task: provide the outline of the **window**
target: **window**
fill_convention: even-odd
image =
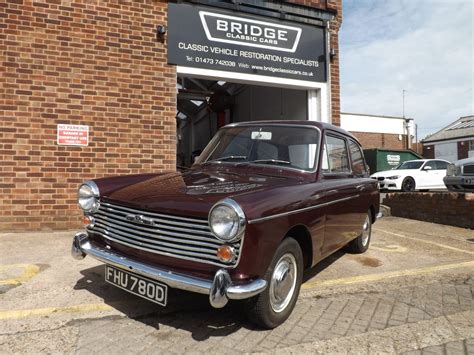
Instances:
[[[427,169],[426,169],[427,167],[431,168],[430,170],[436,170],[437,168],[437,162],[435,161],[428,161],[428,163],[427,161],[423,167],[423,169],[429,170]]]
[[[330,173],[345,173],[350,172],[346,143],[344,139],[331,136],[326,136],[326,141],[323,154],[323,158],[322,167],[323,171]]]
[[[232,164],[243,166],[250,164],[282,168],[290,168],[308,171],[314,171],[319,139],[319,130],[309,126],[277,125],[261,125],[251,124],[225,128],[219,131],[202,153],[196,163]]]
[[[469,143],[469,151],[474,151],[474,140],[470,140]]]
[[[260,160],[263,159],[279,159],[278,150],[278,149],[275,145],[261,141],[259,141],[256,150],[256,159]]]
[[[403,170],[413,170],[420,169],[423,163],[423,161],[405,161],[396,168],[396,169]]]
[[[350,151],[352,162],[352,169],[355,175],[365,175],[367,172],[362,152],[358,144],[351,140],[350,139],[349,144]]]
[[[229,135],[227,138],[228,144],[225,148],[222,155],[225,156],[245,156],[252,145],[252,142],[248,137],[234,136]]]
[[[310,170],[314,169],[315,161],[314,157],[316,152],[317,144],[298,144],[296,145],[292,145],[288,146],[288,151],[290,160],[294,166],[298,167],[298,168],[306,170],[310,169]]]
[[[449,163],[447,162],[438,160],[437,162],[436,160],[436,170],[446,170]]]

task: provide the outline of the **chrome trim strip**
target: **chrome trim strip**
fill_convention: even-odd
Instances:
[[[235,268],[238,263],[242,249],[242,241],[233,242],[232,246],[236,249],[236,259],[228,263],[224,263],[217,258],[217,249],[225,243],[216,238],[211,232],[206,220],[198,220],[182,217],[189,222],[163,220],[167,215],[132,209],[108,203],[104,203],[98,212],[94,214],[96,224],[89,232],[95,232],[106,239],[119,243],[128,247],[166,256],[201,263],[209,264],[225,268]],[[130,213],[139,214],[145,216],[160,216],[160,219],[153,219],[154,224],[140,224],[132,220],[126,219],[126,215]],[[173,223],[175,226],[164,225],[169,222]],[[199,221],[197,225],[191,224],[195,221]],[[187,228],[182,225],[191,226],[194,228]],[[162,220],[164,223],[157,222]]]
[[[152,249],[152,246],[174,249],[176,250],[176,253],[184,253],[187,251],[200,253],[215,256],[217,248],[213,249],[203,247],[196,247],[170,243],[161,241],[156,239],[149,239],[134,235],[130,235],[129,233],[123,231],[116,228],[105,226],[101,224],[95,227],[100,230],[107,235],[117,238],[125,238],[124,241],[132,242],[131,241],[138,243],[141,246],[145,246],[147,243]]]
[[[190,230],[196,233],[212,235],[207,225],[194,224],[174,221],[156,218],[148,217],[153,223],[158,224],[165,228],[172,230],[183,230],[188,231]],[[131,213],[114,208],[108,207],[104,207],[98,211],[103,214],[111,215],[117,218],[119,217],[125,219],[129,222],[126,217]],[[134,215],[138,214],[146,216],[149,214],[143,210],[141,213],[137,211]]]
[[[215,239],[214,235],[211,233],[209,233],[207,239],[206,237],[197,235],[171,232],[161,229],[161,225],[159,226],[151,226],[135,224],[128,221],[119,219],[119,217],[111,216],[103,214],[99,211],[98,213],[94,215],[96,221],[100,220],[104,222],[112,223],[122,225],[134,230],[140,230],[146,232],[150,232],[156,234],[162,234],[174,237],[182,238],[186,238],[196,240],[200,240],[212,242],[215,240],[215,243],[222,244],[220,240]],[[191,233],[194,231],[188,231],[184,231],[185,232]]]
[[[245,284],[233,285],[227,271],[223,269],[218,270],[213,281],[175,272],[162,267],[148,265],[138,261],[131,259],[126,256],[119,253],[108,250],[90,242],[87,234],[83,232],[76,234],[73,240],[71,252],[73,257],[77,259],[81,259],[88,255],[106,264],[144,276],[157,281],[165,283],[169,287],[202,294],[209,295],[210,304],[214,307],[221,307],[227,303],[225,299],[244,299],[252,297],[260,293],[265,289],[267,284],[265,280],[257,279]],[[221,282],[224,277],[228,282]],[[213,297],[218,294],[219,298]],[[214,294],[210,294],[212,289]]]
[[[168,219],[173,219],[187,221],[195,223],[198,223],[205,224],[207,229],[207,219],[203,219],[191,218],[183,217],[172,215],[168,215],[150,212],[145,210],[140,210],[134,209],[127,207],[121,206],[114,204],[106,202],[102,202],[103,207],[104,206],[108,206],[111,208],[115,208],[121,210],[130,211],[135,213],[144,214],[160,217]],[[171,222],[173,221],[168,221]],[[196,226],[199,227],[201,226]]]
[[[286,216],[319,208],[334,204],[340,202],[347,201],[352,199],[357,198],[361,195],[358,194],[353,196],[352,196],[320,204],[313,206],[308,207],[287,212],[282,213],[250,220],[249,220],[248,224],[254,224],[280,217]]]
[[[213,262],[209,260],[202,259],[198,259],[195,257],[189,257],[185,255],[179,255],[173,251],[174,252],[169,252],[150,249],[149,248],[141,247],[135,244],[131,244],[121,240],[116,239],[112,237],[101,232],[97,231],[96,233],[111,241],[127,246],[131,248],[138,249],[149,252],[174,258],[178,258],[191,261],[196,261],[200,262],[214,265],[222,267],[226,266],[221,263]],[[217,257],[214,259],[218,260]]]
[[[138,234],[138,235],[151,238],[155,240],[161,240],[168,241],[176,243],[183,243],[202,246],[208,247],[212,247],[217,249],[220,245],[225,244],[222,242],[216,242],[208,240],[201,238],[198,239],[190,238],[185,235],[178,235],[179,239],[156,233],[152,230],[145,230],[145,228],[133,229],[123,223],[115,221],[110,222],[102,219],[103,218],[96,218],[95,223],[108,227],[118,229],[122,231]],[[90,229],[94,230],[93,228]]]

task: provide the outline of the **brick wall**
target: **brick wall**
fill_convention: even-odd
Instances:
[[[391,208],[391,215],[394,216],[407,218],[467,228],[474,229],[474,220],[472,217],[472,211],[474,211],[474,193],[464,193],[445,192],[441,193],[388,193],[383,203]]]
[[[339,54],[339,40],[338,35],[340,27],[342,23],[342,0],[293,0],[288,2],[298,3],[299,4],[325,10],[331,10],[336,12],[335,20],[331,21],[329,28],[330,42],[330,47],[336,50],[336,56],[331,60],[330,67],[329,77],[331,85],[330,92],[331,90],[331,123],[340,127],[340,87]]]
[[[364,149],[380,148],[391,149],[406,149],[406,136],[402,134],[402,140],[399,139],[399,135],[397,134],[370,133],[364,132],[351,132],[359,141]]]
[[[156,41],[154,31],[157,24],[166,24],[166,1],[113,1],[85,0],[63,1],[56,0],[40,1],[9,0],[0,2],[0,48],[2,53],[0,71],[0,230],[76,228],[81,214],[76,202],[76,189],[81,182],[95,177],[175,169],[175,146],[176,76],[174,67],[166,65],[166,45]],[[56,145],[56,126],[60,123],[90,125],[90,143],[88,147],[65,147]]]
[[[167,23],[167,0],[132,1],[112,0],[9,0],[0,2],[0,49],[2,53],[0,72],[0,231],[78,228],[81,213],[76,203],[76,190],[79,184],[88,179],[113,175],[174,170],[176,138],[175,116],[176,110],[176,67],[166,65],[166,43],[155,39],[155,25]],[[77,124],[90,126],[90,142],[88,147],[56,146],[56,124]],[[338,10],[338,15],[331,25],[331,43],[337,50],[337,34],[341,21],[341,0],[294,1],[298,3],[323,9]],[[339,124],[339,64],[337,56],[331,66],[332,98],[332,115],[334,123]]]

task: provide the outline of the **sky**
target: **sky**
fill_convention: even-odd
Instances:
[[[402,90],[406,90],[405,97],[405,117],[414,118],[418,126],[418,138],[422,140],[427,134],[434,133],[460,117],[474,114],[474,0],[343,0],[343,22],[340,33],[341,112],[396,116],[403,116]]]

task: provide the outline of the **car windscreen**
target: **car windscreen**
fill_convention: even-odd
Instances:
[[[301,127],[281,125],[253,125],[251,126],[241,126],[225,128],[219,131],[205,149],[199,158],[197,164],[210,163],[257,164],[298,169],[308,171],[316,170],[316,156],[319,140],[319,130],[313,127]]]
[[[402,169],[420,169],[423,164],[423,162],[421,161],[407,161],[398,166],[397,169],[401,170]]]

